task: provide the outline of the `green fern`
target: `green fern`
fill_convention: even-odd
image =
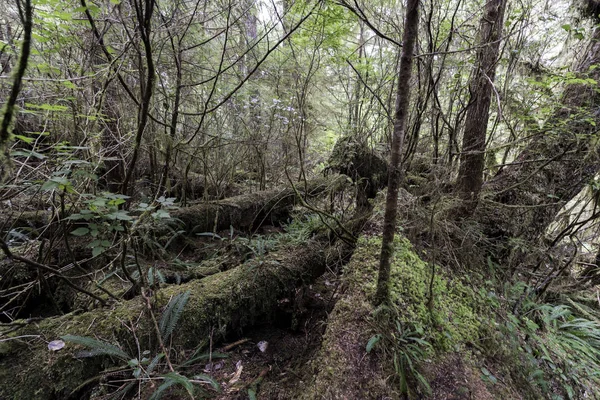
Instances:
[[[79,357],[90,357],[100,355],[114,356],[120,359],[127,361],[133,358],[116,346],[106,342],[101,341],[88,337],[72,335],[65,335],[60,338],[64,341],[81,345],[90,349],[90,350],[77,353]]]
[[[189,299],[190,295],[190,290],[177,295],[170,300],[162,316],[159,327],[163,341],[167,340],[173,332],[182,314],[183,310]]]
[[[209,384],[215,391],[220,392],[221,389],[219,384],[215,379],[208,375],[204,374],[199,374],[194,376],[194,380],[201,381]]]
[[[132,389],[136,386],[136,382],[133,382],[126,385],[110,395],[109,399],[114,400],[123,400]]]
[[[223,353],[213,352],[212,353],[206,352],[200,354],[198,349],[193,355],[180,366],[185,367],[190,366],[202,361],[220,359],[225,359],[229,357],[229,355]]]
[[[146,369],[147,374],[151,374],[154,370],[158,364],[159,362],[165,355],[164,353],[159,353],[153,358]]]
[[[166,390],[175,385],[180,385],[184,387],[189,394],[193,397],[194,393],[194,388],[192,382],[186,377],[182,375],[178,374],[174,372],[170,372],[164,376],[164,383],[160,385],[158,389],[152,395],[149,400],[159,400],[162,396]]]

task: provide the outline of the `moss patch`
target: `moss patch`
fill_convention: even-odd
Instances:
[[[448,274],[439,266],[435,268],[435,276],[433,282],[433,298],[431,309],[428,308],[432,266],[424,262],[415,252],[409,241],[405,238],[397,236],[394,243],[395,249],[391,272],[390,303],[396,310],[402,324],[418,326],[424,329],[425,336],[429,338],[438,350],[454,350],[466,344],[477,340],[481,321],[488,318],[481,314],[484,310],[484,301],[477,292],[459,279]],[[346,269],[347,279],[350,285],[359,287],[368,301],[372,301],[375,290],[381,244],[381,238],[377,236],[361,238],[353,259]]]
[[[309,390],[298,396],[305,399],[366,398],[400,398],[400,390],[390,349],[379,348],[367,355],[366,346],[370,338],[384,330],[393,331],[396,321],[372,317],[378,313],[371,304],[375,293],[381,243],[380,236],[361,236],[352,259],[345,269],[344,278],[347,289],[330,316],[322,348],[318,358],[313,363],[316,377]],[[391,306],[401,325],[418,329],[424,339],[433,345],[432,350],[441,353],[451,350],[459,350],[478,340],[482,320],[486,319],[483,299],[468,284],[437,267],[433,283],[434,300],[430,309],[428,305],[432,267],[417,255],[409,241],[401,236],[395,239],[395,250],[391,273]]]

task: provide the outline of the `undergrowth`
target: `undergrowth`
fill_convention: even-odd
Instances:
[[[488,359],[513,380],[527,398],[572,399],[600,398],[600,313],[567,297],[553,303],[543,301],[527,296],[522,302],[520,314],[508,312],[498,320],[493,340],[489,341],[485,348]],[[506,306],[519,301],[518,297],[526,288],[522,281],[516,284],[507,285],[505,290]]]
[[[66,342],[81,346],[87,349],[78,352],[76,356],[82,358],[100,356],[105,356],[119,360],[121,364],[118,367],[103,371],[100,375],[81,384],[73,393],[77,392],[103,377],[108,378],[104,384],[96,387],[94,394],[95,398],[109,399],[113,400],[127,398],[137,391],[136,397],[145,396],[152,400],[158,400],[178,386],[188,398],[192,399],[209,397],[210,393],[209,389],[213,392],[220,392],[220,386],[211,376],[201,373],[189,373],[188,368],[201,361],[226,356],[217,353],[207,354],[200,348],[180,363],[176,364],[178,353],[164,345],[175,332],[191,293],[187,291],[173,297],[166,306],[156,327],[159,344],[158,348],[141,350],[138,344],[138,355],[133,355],[123,350],[120,346],[90,337],[71,335],[66,335],[61,338]],[[121,380],[109,379],[116,375],[126,378]],[[132,326],[131,334],[135,336],[135,330]],[[140,343],[136,337],[135,343]]]

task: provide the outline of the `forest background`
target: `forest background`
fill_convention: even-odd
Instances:
[[[100,1],[14,0],[0,4],[0,91],[3,104],[0,131],[0,249],[0,397],[5,398],[327,398],[594,398],[600,395],[600,342],[598,214],[599,31],[597,1],[488,0],[484,1],[280,1],[118,0]]]

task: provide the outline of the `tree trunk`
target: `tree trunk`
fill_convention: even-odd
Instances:
[[[385,212],[381,253],[376,297],[375,302],[379,304],[387,300],[389,293],[390,264],[393,253],[393,243],[396,226],[397,203],[398,191],[401,178],[401,168],[400,163],[407,121],[410,96],[410,82],[412,73],[413,53],[418,33],[419,7],[419,0],[408,0],[403,37],[403,46],[400,65],[393,132],[391,154]]]
[[[595,143],[597,128],[600,123],[600,115],[597,111],[600,101],[600,94],[597,90],[596,82],[600,81],[600,69],[592,67],[600,63],[600,28],[596,28],[584,57],[577,66],[578,78],[592,78],[589,82],[578,81],[567,86],[562,97],[561,105],[540,132],[512,163],[501,169],[495,177],[484,185],[482,200],[475,213],[475,218],[482,224],[485,234],[495,241],[501,254],[509,238],[518,238],[528,241],[533,241],[543,234],[561,208],[587,185],[598,173],[600,165]]]
[[[489,112],[498,57],[505,10],[506,0],[488,0],[480,24],[479,48],[477,52],[477,59],[470,85],[471,98],[466,117],[457,186],[457,190],[464,201],[466,210],[470,213],[474,208],[483,183],[483,172],[485,161],[486,135],[489,116]]]
[[[8,158],[7,154],[3,154],[5,150],[5,146],[9,139],[9,127],[12,121],[13,115],[15,111],[15,106],[22,84],[22,80],[26,70],[29,58],[31,43],[33,12],[33,8],[30,0],[24,0],[23,2],[19,1],[16,3],[20,10],[21,20],[23,27],[23,39],[16,73],[14,75],[11,90],[7,100],[2,109],[2,120],[0,123],[0,183],[3,177],[6,172],[2,166],[5,162],[2,157]]]

